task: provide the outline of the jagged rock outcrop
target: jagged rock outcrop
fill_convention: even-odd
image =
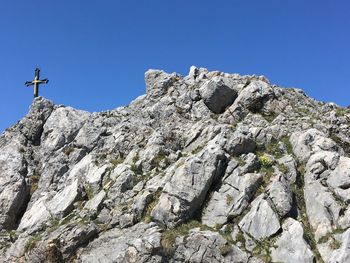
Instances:
[[[350,128],[350,110],[331,103],[318,102],[306,96],[302,90],[279,87],[270,83],[264,76],[243,76],[191,67],[188,77],[151,69],[145,73],[146,94],[136,99],[127,106],[100,113],[91,113],[59,105],[41,97],[34,99],[27,116],[0,135],[0,262],[284,262],[348,262],[350,258]]]

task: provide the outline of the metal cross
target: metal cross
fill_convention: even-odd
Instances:
[[[29,81],[25,82],[26,87],[34,85],[34,98],[37,97],[38,97],[39,89],[39,84],[46,84],[50,81],[47,79],[40,80],[40,70],[41,69],[37,68],[35,70],[35,77],[33,81]]]

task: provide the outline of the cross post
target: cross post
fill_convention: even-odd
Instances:
[[[40,80],[40,70],[41,69],[37,68],[35,70],[35,76],[33,81],[29,81],[25,82],[26,87],[34,85],[34,98],[39,96],[39,85],[42,84],[46,84],[50,81],[47,79]]]

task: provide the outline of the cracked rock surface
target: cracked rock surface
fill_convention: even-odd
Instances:
[[[27,115],[15,125],[7,129],[0,137],[0,262],[237,262],[250,263],[273,262],[350,262],[350,111],[333,103],[319,102],[307,96],[302,90],[280,87],[272,84],[263,76],[244,76],[199,68],[193,66],[187,76],[152,69],[145,73],[146,94],[137,98],[128,105],[104,112],[92,113],[59,105],[41,97],[35,98]]]

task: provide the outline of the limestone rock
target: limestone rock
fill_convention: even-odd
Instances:
[[[326,182],[332,172],[337,166],[339,162],[339,154],[335,152],[325,151],[318,151],[310,157],[306,166],[306,169],[304,177],[305,183],[304,191],[306,210],[311,225],[315,231],[315,236],[316,240],[329,233],[332,232],[335,226],[340,219],[342,209],[343,209],[337,198],[328,186]]]
[[[274,96],[273,91],[273,90],[265,81],[257,80],[258,81],[253,81],[242,90],[239,94],[235,102],[232,106],[232,108],[240,107],[245,108],[254,112],[260,110],[263,106],[265,101],[266,101]]]
[[[18,230],[21,231],[30,228],[40,228],[50,217],[51,216],[48,208],[47,207],[47,198],[48,197],[44,196],[43,197],[36,201],[31,208],[31,209],[27,210],[25,214],[24,214],[18,227]]]
[[[170,262],[191,262],[195,263],[208,262],[248,262],[248,255],[237,247],[233,245],[229,245],[225,239],[217,233],[210,231],[198,231],[197,229],[193,229],[189,235],[178,239],[176,243],[177,248],[174,254],[174,260]]]
[[[330,192],[319,182],[314,182],[310,183],[306,183],[304,191],[306,208],[307,214],[309,221],[315,232],[315,236],[316,240],[328,233],[332,232],[334,227],[334,223],[339,219],[339,214],[341,210],[341,207],[336,201]]]
[[[297,167],[296,162],[292,156],[290,155],[286,155],[281,158],[277,160],[280,165],[282,165],[287,168],[287,170],[285,176],[291,183],[295,183],[297,175]]]
[[[272,249],[271,255],[273,262],[281,262],[290,263],[299,262],[310,263],[314,262],[314,256],[311,250],[306,242],[303,238],[303,230],[302,226],[299,222],[289,218],[282,224],[283,232],[276,242],[276,248]]]
[[[54,109],[54,105],[52,101],[47,100],[42,97],[38,97],[34,99],[29,112],[24,119],[20,121],[18,128],[25,137],[25,138],[34,143],[37,143],[41,136],[43,131],[43,127],[47,119],[50,115]]]
[[[344,202],[349,203],[350,201],[350,158],[344,157],[340,157],[339,161],[334,169],[330,174],[327,180],[327,183],[334,191]]]
[[[267,200],[263,200],[263,196],[258,196],[252,203],[252,207],[250,211],[245,215],[239,224],[239,227],[245,232],[249,234],[257,240],[261,240],[270,236],[276,233],[280,229],[280,225],[278,217],[271,207]]]
[[[349,261],[350,193],[350,111],[333,103],[323,103],[310,98],[300,89],[284,88],[271,84],[264,76],[231,74],[191,66],[188,77],[155,69],[145,72],[146,94],[137,98],[128,105],[107,111],[90,113],[54,103],[42,97],[35,98],[28,113],[23,119],[0,135],[0,262],[229,262],[262,263],[267,261],[292,262],[309,262],[321,256],[324,263]],[[310,245],[305,243],[303,236],[308,237]]]
[[[168,227],[173,227],[188,219],[200,208],[209,189],[213,182],[223,175],[226,162],[223,151],[215,145],[208,144],[208,146],[195,156],[187,159],[184,164],[177,169],[169,181],[165,186],[161,195],[158,203],[152,211],[152,218],[156,221]]]
[[[24,156],[20,153],[21,146],[15,139],[14,141],[5,146],[0,149],[0,207],[1,211],[0,218],[0,229],[13,229],[19,217],[19,215],[26,204],[26,202],[29,198],[29,187],[25,179],[26,167]]]
[[[145,191],[138,194],[135,198],[133,206],[133,210],[136,216],[136,217],[141,218],[141,217],[143,214],[147,205],[152,201],[154,195],[155,194],[150,191],[146,190]]]
[[[73,203],[78,200],[81,194],[81,189],[77,179],[72,184],[68,186],[56,194],[47,204],[47,206],[50,212],[53,216],[63,217],[69,213],[73,208]]]
[[[291,135],[291,141],[295,155],[302,161],[307,161],[311,154],[317,151],[329,151],[342,152],[342,150],[337,146],[335,142],[329,138],[328,138],[321,132],[315,129],[310,129],[304,132],[296,132]]]
[[[332,263],[342,263],[349,262],[350,258],[350,252],[349,248],[350,244],[350,229],[347,230],[347,231],[342,234],[342,237],[340,242],[340,246],[338,249],[334,250],[330,258],[329,262]]]
[[[159,228],[153,224],[149,224],[149,225],[141,223],[127,229],[115,229],[107,231],[92,242],[85,248],[81,250],[79,260],[83,262],[96,262],[96,258],[101,262],[152,262],[152,256],[152,251],[153,251],[160,247],[160,242],[161,234]],[[159,260],[155,260],[154,262],[162,262]]]
[[[46,152],[48,149],[52,150],[56,150],[60,148],[66,144],[72,141],[77,134],[79,130],[82,126],[89,116],[89,113],[82,111],[76,110],[72,108],[68,107],[59,107],[53,111],[49,117],[46,121],[43,127],[43,131],[42,140],[43,148]]]
[[[228,140],[227,149],[228,147],[227,151],[232,155],[239,156],[237,155],[246,154],[252,152],[256,149],[256,144],[251,133],[247,128],[248,127],[239,127]]]
[[[103,190],[102,190],[97,194],[90,200],[84,205],[84,210],[92,217],[94,217],[99,211],[102,205],[102,203],[104,199],[106,196],[106,192]]]
[[[276,176],[278,177],[274,178],[270,185],[268,186],[267,193],[278,213],[281,217],[283,217],[288,214],[291,209],[292,209],[293,199],[291,188],[291,187],[287,179],[286,180],[284,176]]]
[[[241,214],[248,205],[258,187],[261,181],[262,177],[260,174],[249,173],[242,175],[239,174],[239,171],[234,170],[232,174],[225,178],[221,187],[219,190],[214,192],[213,195],[204,211],[202,218],[202,222],[207,225],[211,227],[222,224],[226,223],[228,219]]]
[[[166,93],[168,88],[176,81],[178,77],[175,73],[171,74],[168,74],[163,71],[159,70],[148,70],[145,74],[146,89],[147,95],[148,95],[155,98],[165,94]]]
[[[232,104],[237,96],[236,91],[232,89],[225,85],[225,84],[220,78],[216,77],[206,82],[200,89],[200,94],[203,99],[206,106],[214,113],[218,114],[224,112],[225,109]]]

